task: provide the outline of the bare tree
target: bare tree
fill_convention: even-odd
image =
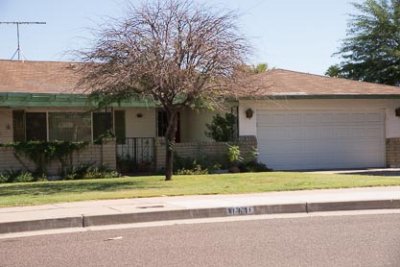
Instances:
[[[216,106],[228,96],[237,96],[240,92],[237,82],[240,70],[244,63],[244,59],[249,50],[248,43],[239,32],[236,24],[237,16],[232,12],[214,12],[211,8],[195,4],[192,0],[160,0],[152,2],[145,2],[138,6],[130,6],[127,16],[121,19],[115,19],[101,28],[96,38],[95,45],[90,49],[81,52],[82,59],[87,64],[82,64],[83,78],[81,82],[89,89],[91,94],[100,96],[108,103],[136,97],[151,99],[161,106],[167,114],[165,180],[171,180],[173,168],[173,147],[177,130],[177,117],[179,112],[186,108],[200,108]]]

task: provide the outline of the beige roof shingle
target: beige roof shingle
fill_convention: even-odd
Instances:
[[[400,87],[390,86],[379,84],[363,82],[351,80],[317,75],[280,69],[273,69],[258,75],[256,83],[259,88],[260,95],[265,96],[307,96],[348,95],[400,95]]]
[[[67,62],[35,61],[24,61],[0,60],[0,92],[17,93],[63,93],[67,94],[76,93],[83,93],[83,90],[77,88],[77,84],[79,77],[77,73],[73,70],[77,63]]]
[[[400,87],[389,86],[371,83],[362,82],[316,75],[286,70],[280,69],[273,69],[264,73],[256,75],[254,83],[258,90],[260,96],[270,97],[273,96],[318,96],[338,95],[342,96],[361,95],[381,96],[394,95],[400,95]],[[0,93],[63,93],[67,94],[76,93],[84,93],[83,88],[77,88],[77,84],[79,80],[79,74],[74,71],[74,66],[82,63],[64,62],[38,61],[22,61],[0,60]]]

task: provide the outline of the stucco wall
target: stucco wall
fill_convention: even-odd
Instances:
[[[125,110],[126,137],[156,137],[157,131],[156,113],[158,112],[153,108],[129,108]],[[209,110],[197,111],[188,109],[181,114],[181,142],[207,141],[211,140],[205,136],[206,124],[211,122],[212,118],[217,112],[217,111],[207,111]],[[13,134],[12,109],[0,109],[0,143],[7,143],[13,141]],[[85,111],[82,109],[50,108],[49,109],[37,108],[29,108],[25,111],[30,112],[80,112]],[[224,111],[218,111],[220,113],[228,112],[229,110]],[[142,114],[141,118],[138,114]]]
[[[12,114],[12,110],[10,109],[0,109],[0,143],[9,143],[13,141],[13,127]]]
[[[205,134],[206,128],[206,124],[211,122],[213,116],[218,112],[206,111],[202,111],[188,110],[183,112],[181,116],[181,142],[206,141],[211,141]]]
[[[156,110],[153,108],[131,108],[129,109],[125,109],[126,131],[126,137],[156,137]],[[142,117],[138,117],[138,113],[142,115]]]
[[[364,111],[381,110],[385,112],[385,132],[386,138],[400,137],[400,117],[395,117],[395,109],[400,107],[400,100],[392,99],[373,100],[353,99],[345,100],[333,99],[331,100],[250,100],[246,100],[240,101],[239,108],[239,131],[240,135],[257,135],[257,124],[256,117],[257,110],[286,111],[307,110],[311,110],[315,111],[320,110],[326,110]],[[253,117],[250,119],[246,118],[245,111],[249,108],[253,109],[254,113]]]

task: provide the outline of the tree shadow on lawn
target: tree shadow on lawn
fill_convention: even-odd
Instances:
[[[0,197],[14,196],[21,195],[50,195],[66,193],[78,193],[108,191],[106,192],[128,189],[158,188],[161,187],[142,181],[110,182],[103,181],[105,182],[98,181],[100,182],[86,183],[56,183],[58,182],[50,183],[26,184],[11,185],[3,187],[0,187]]]

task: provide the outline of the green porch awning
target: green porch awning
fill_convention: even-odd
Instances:
[[[81,108],[95,108],[97,103],[89,99],[88,95],[78,94],[62,94],[40,93],[0,93],[0,107],[17,108],[27,108],[31,107],[44,108],[52,107]],[[156,105],[153,101],[144,99],[142,100],[133,100],[133,99],[110,105],[113,107],[155,107]]]

